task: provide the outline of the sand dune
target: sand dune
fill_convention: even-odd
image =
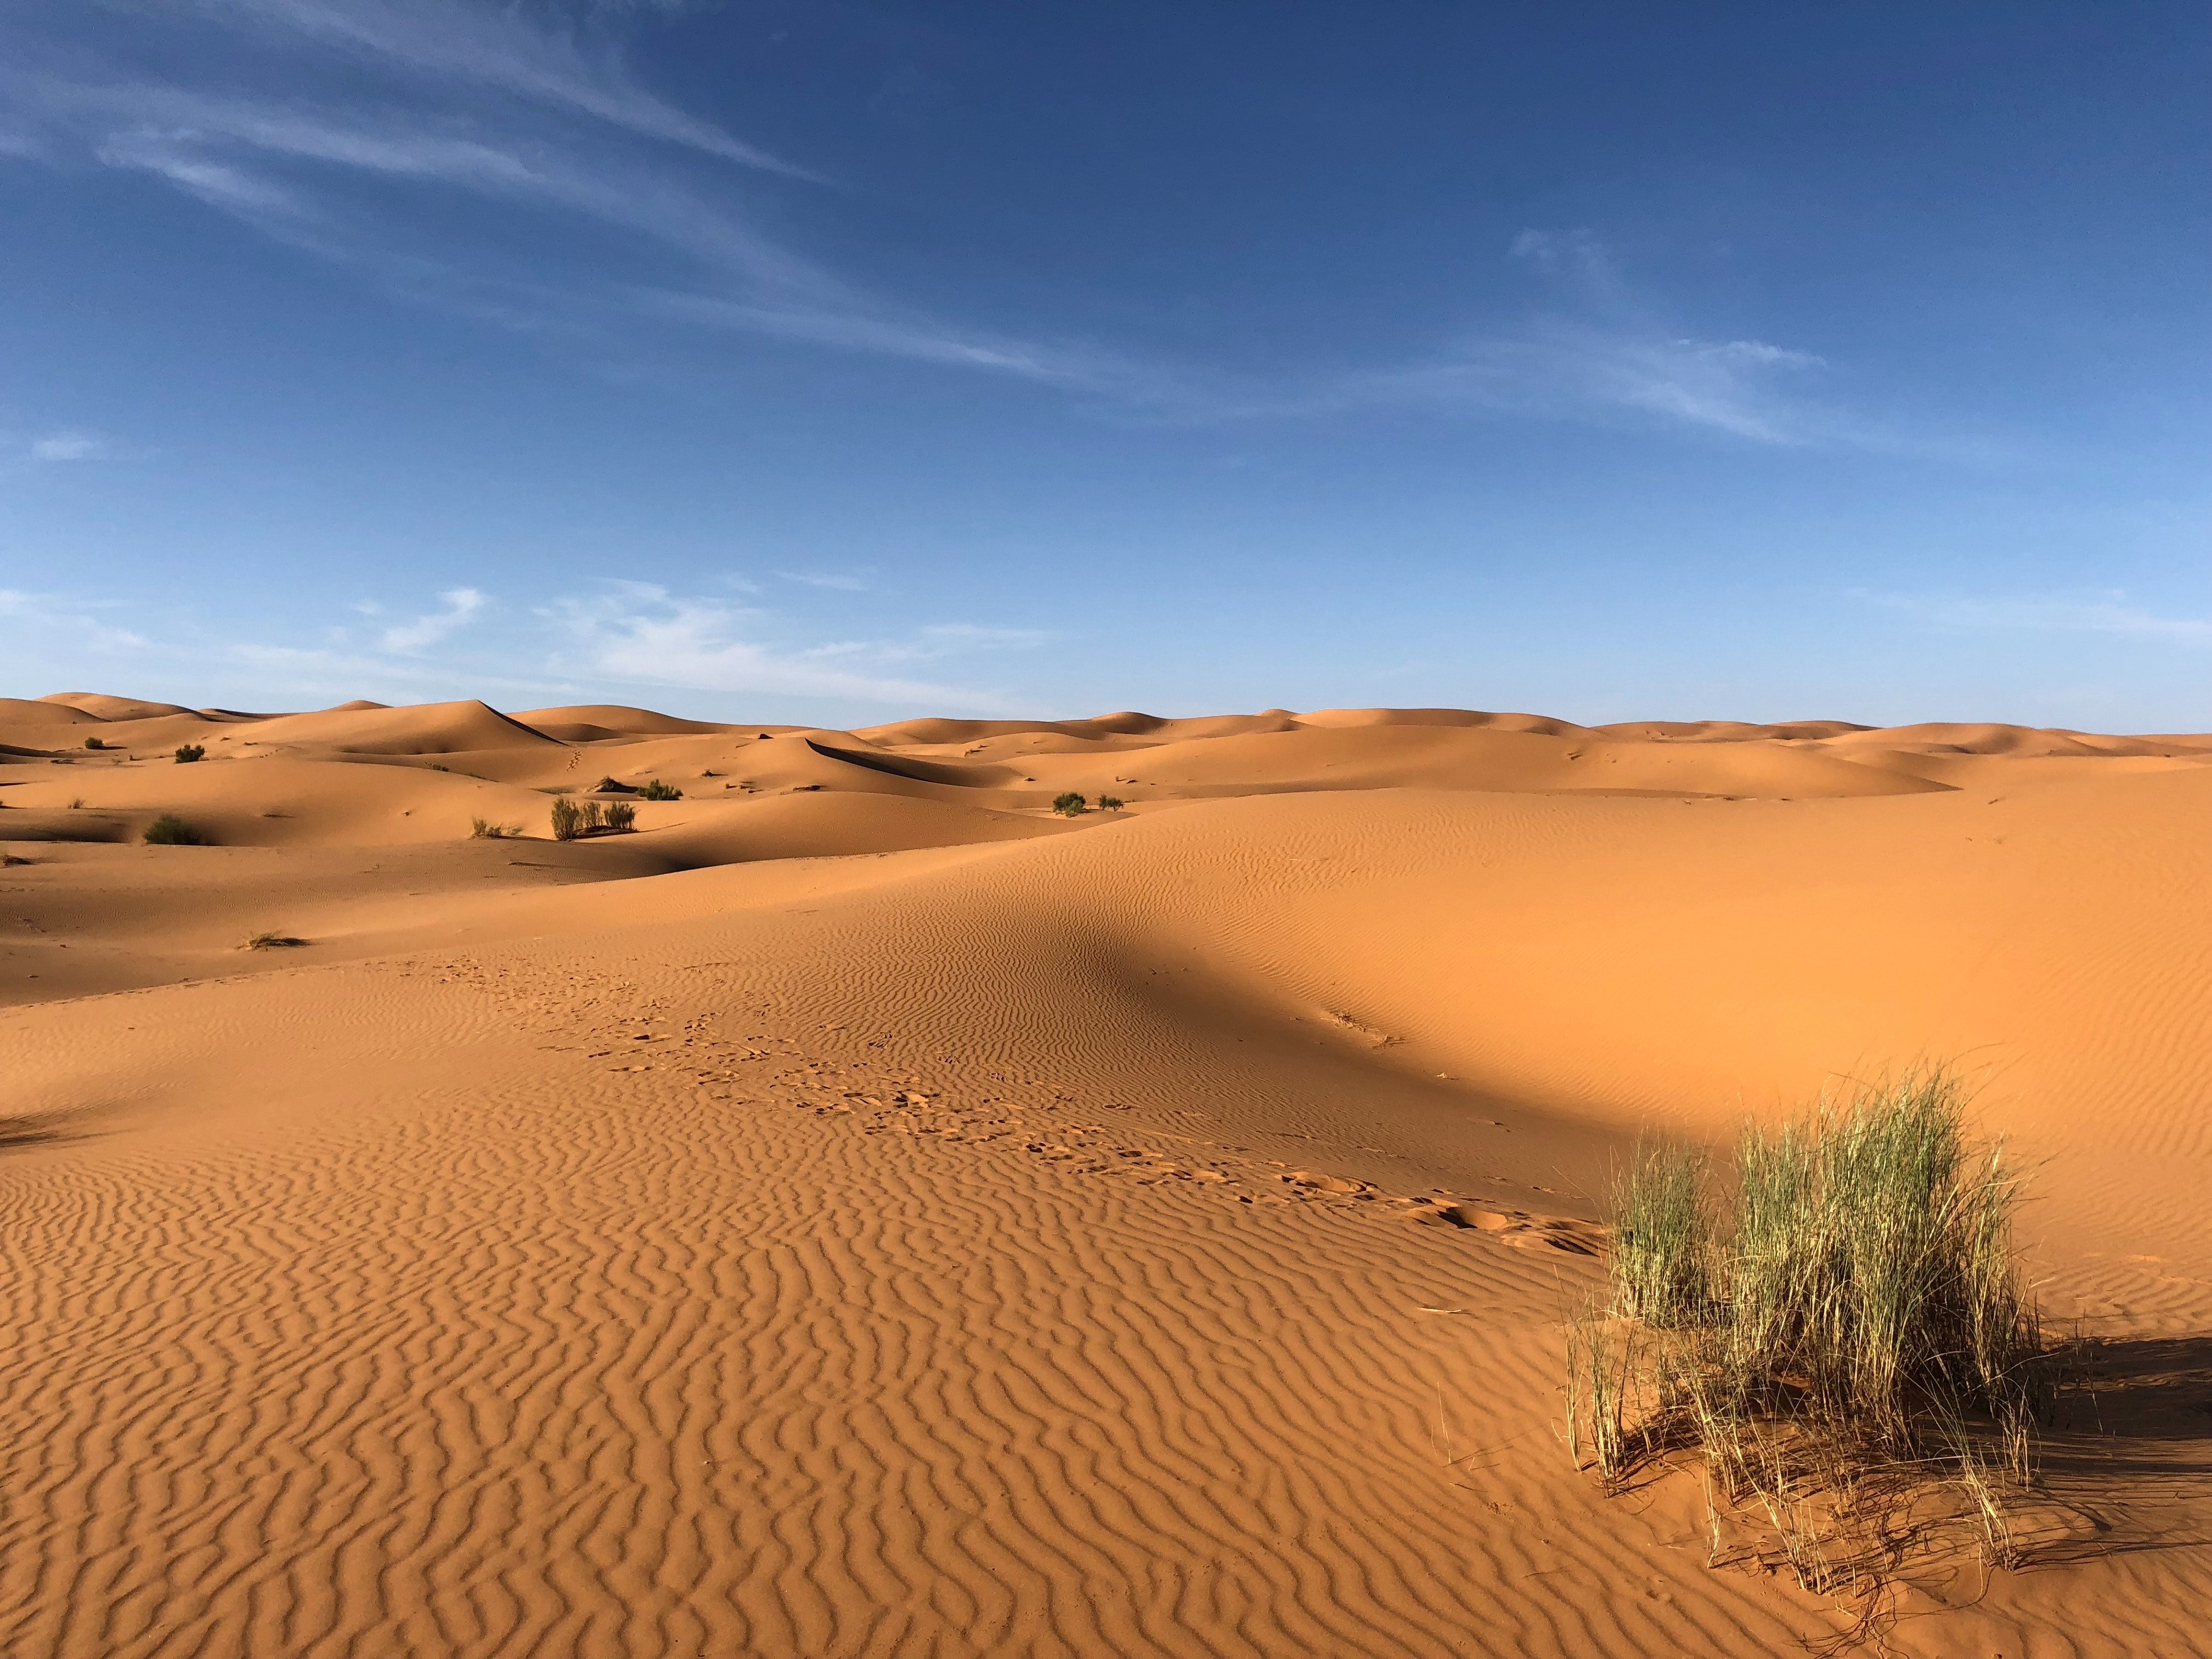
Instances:
[[[2185,1655],[2207,1649],[2212,1445],[2193,1407],[2212,1392],[2212,740],[1972,727],[1571,722],[1441,709],[896,724],[851,732],[707,723],[601,704],[502,714],[477,702],[247,717],[78,695],[0,706],[1,1107],[0,1652],[46,1655],[1771,1655],[1839,1628],[1838,1609],[1767,1576],[1708,1569],[1703,1498],[1687,1474],[1613,1503],[1571,1471],[1556,1439],[1560,1307],[1593,1274],[1598,1196],[1613,1159],[1650,1127],[1713,1141],[1843,1074],[1936,1055],[1978,1078],[1978,1109],[2039,1170],[2027,1243],[2048,1304],[2137,1357],[2053,1475],[2080,1528],[2019,1572],[1918,1575],[1888,1639],[1902,1654]],[[635,834],[551,842],[552,794],[660,778],[682,799],[639,802]],[[157,813],[182,816],[215,845],[140,845]],[[1066,790],[1121,796],[1126,811],[1056,816]]]

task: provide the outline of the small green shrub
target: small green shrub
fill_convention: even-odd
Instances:
[[[634,830],[636,812],[635,805],[624,801],[605,803],[603,814],[605,828],[611,831],[627,832]]]
[[[88,737],[84,741],[84,748],[89,750],[103,750],[107,747],[101,739],[96,737]]]
[[[173,752],[176,763],[190,763],[203,761],[205,754],[204,746],[196,744],[187,744],[178,746]]]
[[[670,801],[682,799],[682,790],[666,784],[657,777],[646,784],[640,792],[642,799],[655,801]]]
[[[550,810],[550,827],[554,840],[564,842],[578,838],[583,828],[583,811],[575,801],[567,797],[561,797],[553,801]]]
[[[1126,804],[1121,799],[1109,795],[1102,794],[1097,802],[1098,809],[1104,811],[1118,811],[1123,809]]]
[[[143,839],[145,843],[153,845],[197,846],[207,844],[202,834],[174,813],[166,813],[157,817],[144,830]]]
[[[1053,809],[1056,813],[1071,817],[1081,815],[1088,810],[1086,798],[1079,793],[1067,792],[1056,796],[1053,803]]]
[[[479,816],[471,817],[471,837],[500,839],[518,836],[522,833],[522,825],[516,823],[506,823],[490,821]]]

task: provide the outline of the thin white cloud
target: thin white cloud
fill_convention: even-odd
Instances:
[[[68,650],[83,649],[106,653],[129,653],[144,647],[148,641],[135,632],[110,624],[93,614],[100,603],[58,595],[0,588],[0,617],[15,625],[4,632],[20,634],[25,656],[33,642],[50,649],[58,643]]]
[[[589,51],[584,33],[534,27],[520,8],[457,4],[449,0],[108,0],[117,9],[150,15],[182,10],[266,38],[289,34],[301,42],[432,83],[448,82],[472,90],[489,88],[595,119],[644,137],[672,143],[752,167],[802,177],[812,175],[672,106],[635,82],[610,45]]]
[[[559,599],[546,613],[568,638],[558,660],[570,675],[710,691],[787,696],[988,712],[1004,706],[994,694],[871,671],[867,659],[892,658],[896,653],[852,641],[781,649],[761,638],[769,620],[763,612],[713,599],[678,595],[655,585],[625,582],[600,595]]]
[[[867,591],[869,586],[861,577],[842,573],[811,573],[783,571],[776,573],[782,580],[826,590],[856,592]]]
[[[627,686],[783,698],[820,710],[1010,712],[1009,700],[994,691],[910,672],[913,664],[947,660],[1012,642],[1021,631],[946,624],[890,639],[812,641],[793,635],[787,618],[722,599],[692,597],[650,582],[615,581],[526,611],[496,606],[474,588],[447,589],[440,611],[381,630],[356,622],[291,631],[286,643],[215,632],[190,617],[165,615],[161,630],[142,634],[105,619],[126,607],[118,601],[0,588],[0,659],[23,673],[59,674],[94,653],[125,658],[137,672],[158,665],[170,678],[221,678],[246,701],[269,707],[298,697],[396,695],[408,700],[493,695],[516,702],[603,700]],[[320,634],[316,644],[289,642]]]
[[[918,631],[921,639],[939,649],[1026,649],[1039,647],[1060,636],[1055,630],[1024,628],[1014,628],[963,623],[927,625]]]
[[[104,458],[111,453],[107,441],[97,434],[75,430],[64,430],[32,441],[28,451],[33,459],[45,462],[69,463]]]
[[[1851,596],[1939,627],[1963,629],[2102,634],[2197,646],[2212,646],[2212,618],[2161,615],[2131,603],[2124,590],[2085,595],[1964,598],[1858,590]]]
[[[487,596],[474,588],[459,587],[441,592],[443,610],[419,617],[413,622],[387,629],[381,634],[383,649],[399,654],[417,654],[445,641],[483,611],[488,602]]]

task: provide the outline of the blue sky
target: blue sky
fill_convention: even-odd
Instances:
[[[2192,5],[1540,6],[474,3],[472,0],[11,0],[0,34],[0,695],[91,689],[257,709],[479,695],[501,707],[614,699],[720,718],[856,723],[903,715],[1446,704],[1610,718],[2001,719],[2136,731],[2212,727],[2209,20]]]

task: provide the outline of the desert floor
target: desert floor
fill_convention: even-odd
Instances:
[[[2093,1412],[2052,1438],[2047,1503],[2021,1569],[1932,1562],[1898,1590],[1887,1646],[1910,1655],[2185,1656],[2212,1650],[2212,738],[2112,738],[1996,726],[1620,726],[1424,710],[1033,723],[928,720],[851,732],[705,725],[612,706],[498,714],[479,702],[258,717],[78,694],[0,707],[0,1652],[41,1659],[361,1656],[1775,1655],[1841,1630],[1850,1611],[1746,1565],[1711,1567],[1703,1486],[1686,1469],[1607,1498],[1561,1445],[1561,1317],[1602,1275],[1591,1249],[1609,1170],[1644,1133],[1713,1141],[1842,1079],[1937,1058],[1975,1079],[1978,1116],[2036,1168],[2023,1242],[2048,1313],[2100,1340]],[[605,779],[684,792],[637,805],[636,833],[553,842],[550,802]],[[1056,817],[1061,791],[1122,797],[1125,809]],[[165,811],[214,844],[142,845]]]

